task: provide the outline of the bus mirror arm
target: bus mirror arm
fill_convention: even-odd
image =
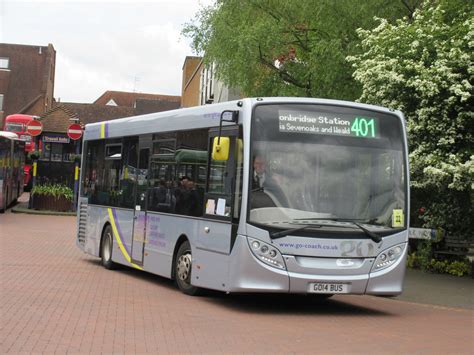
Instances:
[[[222,129],[222,123],[224,122],[228,122],[237,123],[238,121],[239,111],[235,110],[225,110],[221,112],[219,125],[218,138],[218,144],[220,144],[221,133]],[[231,113],[231,118],[229,119],[225,119],[224,117],[225,113]]]

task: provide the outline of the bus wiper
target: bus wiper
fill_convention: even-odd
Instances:
[[[361,225],[357,222],[355,221],[363,221],[363,223],[367,223],[372,224],[376,221],[375,220],[371,220],[367,221],[354,219],[336,218],[318,218],[314,217],[316,218],[300,218],[295,220],[324,220],[340,222],[347,222],[351,223],[356,226],[361,230],[370,238],[374,241],[374,242],[379,243],[382,241],[382,237],[372,232]]]
[[[276,239],[281,238],[293,233],[307,229],[312,228],[320,228],[323,226],[319,224],[310,224],[302,227],[284,230],[284,231],[270,233],[270,238],[272,239]]]

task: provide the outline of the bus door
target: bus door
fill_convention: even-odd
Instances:
[[[204,215],[205,219],[200,221],[200,228],[197,240],[197,247],[210,251],[226,254],[230,254],[232,235],[233,207],[235,198],[240,198],[235,194],[236,184],[236,168],[238,157],[237,147],[238,129],[234,127],[222,128],[222,137],[229,137],[230,141],[230,147],[229,156],[227,161],[216,161],[212,159],[212,144],[214,139],[219,133],[215,130],[211,130],[209,136],[209,155],[208,174],[206,191],[204,201]]]
[[[148,171],[149,171],[149,161],[151,142],[145,138],[140,137],[138,164],[136,171],[135,207],[134,209],[133,226],[133,231],[131,251],[131,256],[132,262],[141,265],[143,264],[144,249],[145,243],[146,229],[147,215],[146,217],[147,203]]]

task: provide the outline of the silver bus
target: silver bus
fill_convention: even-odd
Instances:
[[[89,124],[85,127],[78,213],[77,246],[88,254],[101,258],[102,265],[109,269],[121,264],[175,280],[179,290],[194,296],[205,288],[231,293],[247,292],[339,294],[399,295],[402,291],[407,252],[409,204],[407,145],[403,113],[380,107],[343,101],[303,98],[249,98],[237,101],[201,106]]]

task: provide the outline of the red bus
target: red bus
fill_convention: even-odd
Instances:
[[[4,132],[0,131],[0,213],[3,213],[11,203],[17,200],[23,192],[23,178],[25,158],[25,143],[21,141],[15,133],[9,132]]]
[[[38,149],[35,145],[34,139],[27,131],[27,126],[30,121],[36,118],[36,116],[20,114],[15,114],[5,117],[3,131],[13,132],[18,135],[19,139],[25,142],[25,156],[27,157],[28,153],[34,151]],[[31,174],[31,164],[26,157],[26,162],[24,166],[24,185],[27,189],[31,188],[32,177]]]

